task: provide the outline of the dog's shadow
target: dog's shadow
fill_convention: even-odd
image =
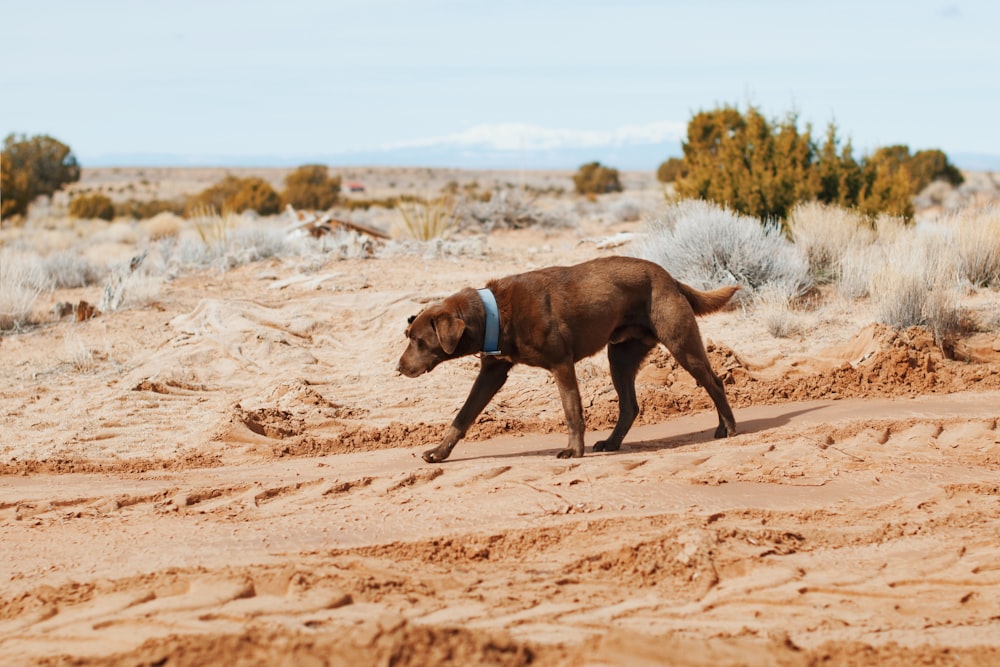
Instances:
[[[593,452],[592,443],[586,446],[586,456],[611,456],[622,453],[643,452],[678,449],[684,447],[715,441],[714,428],[662,438],[631,442],[626,439],[618,452]],[[750,435],[781,427],[788,424],[796,417],[823,409],[828,406],[821,405],[792,410],[775,416],[744,421],[737,424],[739,436]],[[484,458],[504,459],[509,458],[521,458],[533,456],[555,456],[560,448],[548,448],[530,451],[514,452],[505,454],[476,456],[464,460]]]

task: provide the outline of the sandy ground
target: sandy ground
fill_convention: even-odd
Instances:
[[[663,352],[654,352],[638,376],[643,413],[621,452],[557,461],[565,436],[556,388],[544,372],[520,367],[449,461],[429,466],[418,455],[437,440],[463,400],[477,369],[475,358],[451,362],[414,381],[394,373],[407,317],[433,299],[495,276],[623,251],[601,249],[584,230],[494,232],[472,254],[333,261],[308,273],[291,260],[268,260],[230,271],[189,274],[167,283],[154,304],[77,323],[66,319],[0,338],[0,545],[0,663],[7,665],[418,665],[441,664],[633,665],[994,664],[1000,663],[1000,340],[980,334],[948,361],[926,333],[877,327],[863,304],[826,305],[795,338],[774,339],[759,321],[737,308],[700,321],[716,371],[724,377],[741,434],[713,441],[716,419],[707,397]],[[618,409],[603,355],[578,364],[591,444],[612,426]],[[52,301],[99,300],[98,287],[52,294]]]

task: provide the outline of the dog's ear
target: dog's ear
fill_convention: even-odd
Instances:
[[[443,351],[447,354],[453,354],[457,348],[466,327],[465,322],[451,313],[444,312],[438,315],[432,320],[434,325],[435,331]]]

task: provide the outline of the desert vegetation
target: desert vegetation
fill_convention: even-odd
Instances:
[[[84,169],[80,181],[39,200],[0,231],[0,410],[11,437],[0,444],[0,472],[16,483],[0,485],[0,539],[8,556],[0,590],[0,641],[14,664],[165,664],[187,655],[200,664],[294,660],[424,664],[635,664],[650,656],[717,665],[722,654],[758,664],[993,664],[996,642],[977,639],[995,619],[997,392],[1000,387],[1000,186],[994,175],[966,173],[963,185],[935,180],[914,202],[914,219],[814,199],[793,204],[784,220],[763,218],[705,200],[674,200],[652,173],[620,172],[621,192],[576,194],[572,171],[521,173],[412,169],[308,170],[306,185],[364,181],[364,189],[344,187],[328,211],[312,211],[304,199],[269,215],[217,201],[186,207],[188,200],[227,180],[264,182],[281,198],[295,169],[166,170]],[[734,306],[699,321],[707,352],[737,413],[739,434],[715,441],[709,399],[663,348],[650,353],[637,372],[638,422],[621,451],[561,463],[552,457],[566,432],[554,385],[540,369],[517,368],[447,466],[424,466],[417,452],[442,434],[472,383],[478,361],[454,362],[412,381],[393,372],[407,318],[438,298],[496,276],[610,254],[649,256],[694,286],[742,285]],[[575,366],[591,445],[619,414],[605,354]],[[116,206],[113,220],[72,216],[72,201],[100,193]],[[146,217],[118,212],[127,201],[181,203]]]
[[[25,215],[30,203],[38,197],[52,194],[67,184],[80,180],[80,168],[70,148],[56,139],[47,135],[26,136],[11,134],[5,138],[0,159],[0,190],[2,197],[0,204],[0,219]]]
[[[885,214],[912,219],[914,212],[912,198],[933,181],[939,180],[959,186],[964,177],[937,148],[913,152],[905,145],[887,146],[856,160],[850,141],[841,142],[835,123],[830,123],[822,141],[813,138],[812,128],[808,124],[800,132],[797,114],[791,113],[780,119],[768,119],[760,109],[750,105],[745,112],[727,105],[695,114],[689,122],[681,160],[672,157],[660,165],[657,175],[662,182],[674,182],[678,198],[704,199],[765,220],[784,221],[797,203],[813,201],[854,209],[869,217]]]

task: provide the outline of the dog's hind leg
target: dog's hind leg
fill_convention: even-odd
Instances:
[[[719,424],[714,434],[716,438],[728,437],[736,434],[735,420],[721,381],[712,369],[703,345],[694,315],[690,309],[674,308],[675,317],[669,321],[654,321],[654,327],[660,340],[664,344],[680,365],[692,375],[699,385],[705,388],[716,407],[719,418]]]
[[[608,346],[608,352],[612,381],[619,398],[619,418],[610,436],[605,440],[597,442],[592,449],[596,452],[619,450],[622,442],[640,411],[635,390],[635,375],[642,361],[656,342],[640,339],[632,339]]]
[[[666,345],[680,365],[692,375],[699,385],[706,389],[716,408],[719,418],[719,424],[714,434],[716,438],[728,437],[736,434],[735,420],[726,396],[722,382],[712,369],[700,340],[696,338],[697,348],[693,349],[693,342],[678,349],[674,349]]]

